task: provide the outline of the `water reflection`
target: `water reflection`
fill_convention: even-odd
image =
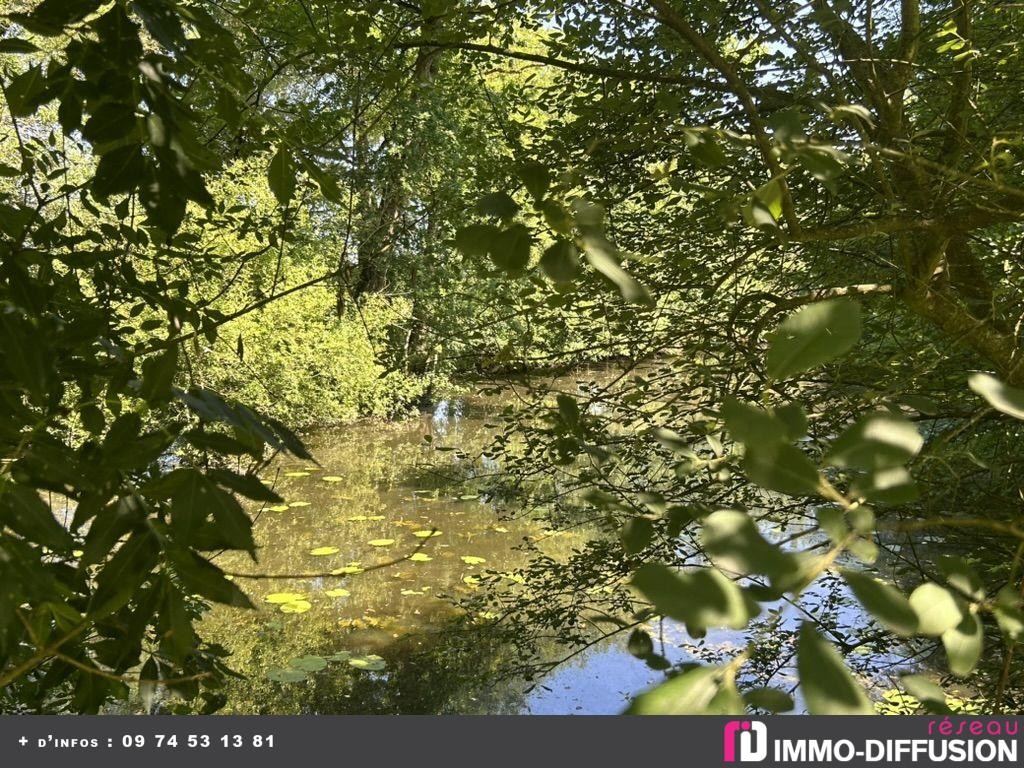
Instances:
[[[525,540],[555,560],[564,559],[593,535],[586,527],[551,535],[539,521],[502,507],[485,491],[499,464],[479,454],[491,435],[483,402],[445,399],[420,419],[397,423],[363,423],[311,435],[307,441],[321,466],[283,462],[266,478],[286,500],[258,511],[255,535],[260,550],[258,566],[240,554],[223,554],[217,562],[229,572],[285,575],[281,578],[237,578],[258,606],[256,613],[218,607],[204,618],[205,636],[232,650],[230,665],[244,677],[227,682],[225,713],[323,713],[612,713],[621,711],[630,697],[663,679],[663,675],[628,654],[621,634],[580,651],[534,684],[500,676],[515,659],[516,648],[485,630],[495,616],[484,609],[468,616],[454,606],[458,599],[477,594],[482,573],[510,571],[525,564],[528,555],[516,546]],[[646,626],[669,662],[714,661],[735,653],[748,642],[745,634],[718,630],[696,641],[679,626],[666,621]],[[777,682],[789,680],[794,633],[806,609],[781,603],[767,606],[753,637],[762,649],[765,664],[778,664]],[[842,585],[825,581],[809,593],[810,609],[838,626],[863,626],[865,620]],[[868,647],[874,663],[899,665],[902,655],[886,656],[887,649]],[[574,652],[551,639],[540,651],[553,660]],[[374,565],[412,555],[397,564],[374,570]],[[792,532],[785,527],[767,533],[780,539]]]

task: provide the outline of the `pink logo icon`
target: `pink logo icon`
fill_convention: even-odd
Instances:
[[[767,756],[768,751],[767,728],[765,724],[757,721],[746,721],[734,720],[726,723],[724,727],[723,754],[724,761],[728,763],[737,762],[758,762],[764,760]]]

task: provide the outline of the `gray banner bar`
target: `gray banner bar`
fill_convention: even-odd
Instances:
[[[247,768],[279,767],[287,760],[315,761],[319,765],[422,765],[473,766],[576,765],[596,768],[668,761],[667,765],[698,768],[718,766],[929,766],[1012,766],[1024,762],[1020,736],[1022,717],[647,717],[381,717],[81,716],[0,716],[0,766],[100,768],[143,765],[147,768],[243,765]]]

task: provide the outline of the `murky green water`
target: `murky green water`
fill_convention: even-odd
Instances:
[[[476,630],[494,615],[464,616],[452,600],[478,591],[477,578],[485,571],[505,572],[523,565],[527,556],[516,548],[526,537],[555,559],[565,556],[591,533],[585,530],[555,534],[514,509],[504,509],[477,491],[501,468],[478,454],[492,433],[485,399],[472,396],[440,403],[432,414],[397,423],[368,422],[313,434],[306,439],[320,466],[284,461],[267,477],[287,503],[259,511],[255,528],[260,563],[232,553],[216,561],[229,572],[276,577],[237,579],[259,607],[255,612],[216,607],[204,620],[205,636],[233,651],[229,664],[245,677],[228,683],[226,713],[288,714],[293,713],[613,713],[621,711],[631,696],[664,678],[626,652],[624,635],[596,643],[533,683],[498,676],[515,649]],[[658,650],[672,662],[696,659],[709,648],[738,650],[747,640],[735,631],[712,632],[700,642],[687,637],[682,627],[667,623],[649,628],[663,643]],[[855,608],[839,606],[840,620],[854,624],[865,620]],[[779,626],[799,622],[798,612],[780,605]],[[550,641],[550,658],[559,658],[573,651]],[[836,601],[835,590],[821,593],[821,601]]]

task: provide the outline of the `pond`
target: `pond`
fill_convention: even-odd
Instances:
[[[257,563],[238,553],[221,554],[216,562],[237,579],[258,607],[254,612],[216,606],[203,620],[202,635],[233,652],[227,663],[243,677],[228,682],[224,712],[240,714],[443,713],[607,714],[622,712],[631,696],[664,679],[663,674],[627,653],[625,632],[580,649],[549,641],[541,647],[550,660],[567,659],[532,682],[501,673],[515,657],[515,645],[477,630],[495,618],[494,614],[466,615],[456,603],[482,589],[478,582],[483,573],[508,572],[525,563],[524,541],[557,561],[595,534],[585,528],[558,532],[545,529],[543,522],[469,488],[483,488],[502,468],[479,454],[493,433],[494,403],[473,394],[443,401],[420,417],[391,423],[365,422],[309,434],[306,441],[318,463],[280,461],[265,477],[285,501],[256,511]],[[689,637],[682,626],[666,621],[647,625],[663,656],[675,664],[742,649],[749,637],[733,631],[713,631],[699,641]],[[781,603],[768,607],[767,619],[753,637],[780,666],[774,683],[791,684],[791,636],[805,609]],[[829,611],[838,627],[869,624],[841,584],[834,579],[817,586],[805,597],[813,612]],[[903,665],[905,650],[866,645],[877,684],[888,687],[876,670]],[[784,538],[790,531],[782,526],[769,534]]]

